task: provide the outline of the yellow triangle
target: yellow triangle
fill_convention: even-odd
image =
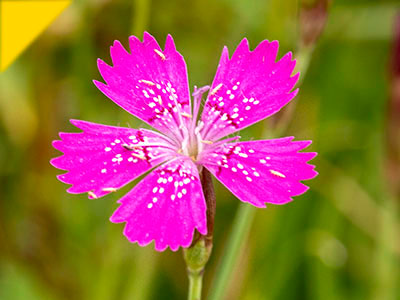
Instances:
[[[70,4],[71,0],[44,0],[40,1],[30,0],[25,1],[5,0],[0,0],[0,71],[4,71],[30,44],[45,30],[66,7]]]

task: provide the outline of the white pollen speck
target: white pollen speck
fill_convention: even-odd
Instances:
[[[153,203],[156,203],[158,199],[155,197],[152,199]]]
[[[112,162],[117,162],[117,158],[113,157],[115,158],[112,158]]]
[[[119,139],[115,139],[114,143],[115,142],[117,144],[121,142]]]
[[[184,187],[182,190],[183,195],[184,194],[188,193],[187,192],[187,191]]]
[[[227,92],[226,92],[228,95],[231,94],[231,90],[227,90]]]
[[[162,187],[159,189],[159,193],[162,194],[163,193],[165,189]]]
[[[232,87],[232,90],[237,90],[238,86],[236,85]]]
[[[247,154],[243,153],[239,153],[239,156],[245,158],[249,157],[248,156]]]
[[[177,196],[179,197],[177,198],[182,198],[182,193],[180,191]]]
[[[248,98],[244,98],[243,101],[245,103],[246,103],[250,100]]]
[[[176,182],[175,180],[174,185],[176,189],[179,185],[179,182],[177,181]]]
[[[256,152],[252,149],[249,149],[248,152],[250,153],[254,153]]]
[[[110,147],[106,147],[104,150],[107,152],[111,151],[111,148]]]
[[[255,100],[253,104],[256,105],[260,103],[260,101],[259,100]]]
[[[186,178],[183,180],[184,184],[188,184],[190,181],[190,179],[188,178]]]
[[[231,100],[234,99],[235,95],[234,97],[234,94],[232,94],[229,96],[229,100],[230,98]]]
[[[108,171],[106,169],[102,169],[101,172],[102,173],[106,173]]]
[[[115,143],[113,142],[110,144],[113,146],[115,146]]]
[[[267,155],[266,159],[269,160],[272,158],[268,156]]]
[[[236,113],[231,116],[233,120],[234,119],[237,118],[239,115]]]
[[[243,169],[244,167],[242,164],[238,163],[237,166],[239,169]]]
[[[183,184],[183,181],[181,181],[180,183],[179,181],[179,186],[181,186],[182,188]]]
[[[158,189],[158,187],[154,187],[152,191],[154,192],[152,193],[156,193]]]
[[[260,163],[265,164],[266,162],[266,160],[262,159],[260,159]]]
[[[160,176],[157,181],[157,183],[161,183],[163,180],[162,176],[161,178]]]
[[[249,101],[249,102],[253,102],[254,100],[254,98],[250,98]]]
[[[175,194],[171,195],[171,199],[173,202],[176,196],[174,195]]]
[[[249,180],[247,181],[252,182],[252,178],[248,176],[246,176],[246,180]]]
[[[167,182],[167,179],[165,177],[162,182],[164,184],[168,183]]]
[[[238,112],[239,110],[238,106],[237,108],[236,106],[233,110],[233,112]]]
[[[250,106],[246,106],[245,109],[246,110],[250,110],[252,108]]]
[[[151,203],[150,202],[147,206],[149,209],[152,208],[153,204]]]
[[[232,167],[232,171],[235,172],[237,172],[237,169],[234,167]]]
[[[153,108],[157,105],[153,102],[151,102],[147,105],[151,108]]]
[[[243,170],[243,174],[246,175],[250,174],[245,170]]]
[[[173,177],[171,176],[168,177],[168,182],[172,182],[173,181]]]
[[[259,173],[255,171],[254,173],[253,171],[253,175],[256,177],[259,177],[261,175]]]

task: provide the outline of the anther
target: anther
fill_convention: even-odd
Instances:
[[[213,95],[217,93],[218,91],[218,90],[224,85],[221,83],[219,84],[213,89],[212,90],[210,93],[210,95]]]
[[[279,172],[274,170],[270,170],[270,173],[274,175],[282,178],[286,178],[287,177],[283,174]]]
[[[152,86],[157,85],[153,82],[148,80],[139,80],[140,83],[144,83],[150,86]]]
[[[191,119],[192,117],[192,115],[185,112],[183,112],[180,114],[184,117]]]
[[[103,188],[102,191],[107,192],[116,192],[117,190],[117,188],[107,187],[108,188]]]
[[[162,60],[166,60],[166,58],[164,54],[160,51],[156,49],[154,49],[155,53],[156,53],[160,56]]]
[[[94,192],[90,191],[88,193],[89,197],[94,198],[92,199],[97,199],[98,198],[96,194]]]

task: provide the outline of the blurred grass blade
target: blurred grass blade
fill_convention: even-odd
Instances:
[[[255,213],[256,208],[246,203],[241,203],[239,207],[233,223],[232,232],[229,238],[229,240],[226,246],[227,251],[223,257],[220,268],[216,274],[216,278],[211,289],[209,300],[219,300],[224,299],[224,293],[228,287],[230,276],[235,266],[238,257],[241,251],[242,246],[246,244],[247,239]]]

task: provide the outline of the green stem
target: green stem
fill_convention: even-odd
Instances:
[[[188,300],[199,300],[201,299],[202,285],[203,276],[203,272],[190,272],[189,270],[188,274],[189,280],[189,287]]]
[[[203,192],[206,201],[207,211],[206,213],[207,217],[207,235],[202,235],[196,231],[193,240],[192,245],[188,248],[182,250],[187,267],[189,280],[189,287],[188,300],[200,300],[201,298],[203,273],[204,273],[204,269],[209,259],[212,249],[212,242],[215,211],[215,196],[214,189],[210,172],[205,169],[203,169],[200,174]]]
[[[229,284],[229,280],[236,263],[237,258],[241,251],[242,246],[246,244],[246,240],[249,233],[256,209],[252,206],[245,203],[241,203],[238,209],[233,225],[232,232],[226,247],[227,251],[222,260],[220,268],[217,274],[216,279],[212,288],[209,299],[212,300],[218,300],[223,299],[224,292]]]

